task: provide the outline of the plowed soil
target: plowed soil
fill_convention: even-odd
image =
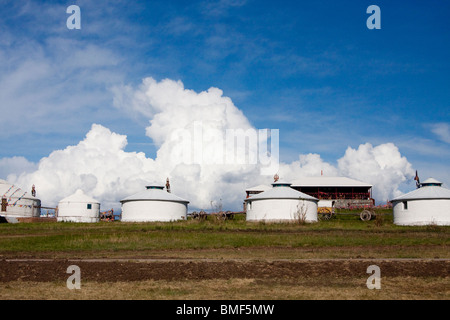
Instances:
[[[84,259],[80,260],[28,259],[2,259],[0,263],[0,282],[19,281],[47,282],[58,281],[64,281],[68,278],[67,268],[71,265],[76,265],[80,268],[82,281],[111,282],[126,282],[150,280],[195,280],[248,278],[255,279],[294,279],[324,276],[340,278],[351,277],[368,277],[367,268],[371,265],[376,265],[380,267],[383,277],[447,277],[450,273],[450,260],[392,259],[335,259],[329,260],[325,259],[285,260],[263,261],[240,260],[186,259],[175,260],[153,259],[132,260]]]

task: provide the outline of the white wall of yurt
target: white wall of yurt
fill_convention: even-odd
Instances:
[[[152,200],[136,200],[134,201],[128,201],[123,203],[122,208],[122,221],[127,222],[146,222],[157,221],[164,222],[180,220],[186,220],[187,214],[187,203],[170,201]]]
[[[395,201],[393,204],[393,208],[394,224],[399,225],[450,225],[450,200],[440,199],[434,199],[422,200],[416,199],[418,200],[413,200]]]
[[[310,222],[314,222],[318,221],[317,216],[317,203],[309,200],[295,199],[265,199],[261,200],[247,201],[246,214],[246,221],[260,221],[277,222],[290,221],[294,222],[299,221]]]
[[[75,193],[63,199],[58,203],[57,220],[59,222],[81,222],[92,223],[100,221],[100,202],[88,196],[79,188]]]

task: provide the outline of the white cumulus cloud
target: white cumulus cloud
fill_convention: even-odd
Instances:
[[[79,188],[101,201],[103,206],[117,206],[116,202],[122,197],[127,196],[129,192],[138,192],[148,179],[153,177],[154,161],[146,157],[144,153],[128,152],[124,151],[127,141],[125,136],[117,134],[98,124],[93,124],[85,139],[74,146],[69,146],[62,150],[53,151],[49,156],[39,160],[37,171],[21,174],[16,179],[16,183],[29,189],[33,183],[36,187],[37,196],[48,205],[56,205],[59,200],[73,193]]]
[[[361,145],[356,149],[348,147],[343,157],[338,160],[338,168],[341,175],[349,177],[366,182],[370,183],[374,186],[373,191],[374,198],[383,201],[390,199],[401,194],[398,188],[407,179],[411,179],[414,175],[414,171],[411,164],[400,153],[397,147],[392,143],[386,143],[374,147],[369,143]]]
[[[246,117],[220,89],[214,88],[201,92],[186,89],[181,81],[167,79],[160,81],[147,77],[138,88],[127,86],[115,88],[115,106],[126,111],[132,116],[149,120],[145,133],[158,147],[155,159],[148,157],[142,152],[126,152],[127,136],[115,133],[100,124],[93,124],[85,138],[76,145],[52,152],[49,156],[40,160],[36,167],[10,176],[10,180],[26,188],[36,185],[37,195],[45,205],[56,205],[59,200],[80,188],[93,197],[101,201],[103,209],[120,208],[120,199],[137,192],[153,181],[164,184],[166,177],[170,178],[173,193],[189,200],[191,209],[208,209],[222,202],[224,209],[241,210],[246,187],[271,183],[273,174],[278,173],[286,180],[293,180],[305,176],[319,175],[321,170],[328,176],[346,176],[374,184],[374,194],[379,202],[397,195],[399,185],[413,174],[411,165],[394,144],[388,143],[375,146],[364,144],[355,149],[349,147],[335,165],[326,162],[317,154],[300,154],[298,160],[291,163],[279,163],[270,174],[261,174],[263,156],[273,156],[272,160],[278,162],[274,149],[261,151],[261,146],[269,142],[269,138],[252,126]]]
[[[10,177],[7,179],[15,179],[19,175],[29,172],[34,172],[37,168],[36,164],[27,160],[27,159],[21,156],[15,156],[13,157],[0,159],[0,177]]]

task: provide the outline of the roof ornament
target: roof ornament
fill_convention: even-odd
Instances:
[[[416,182],[416,188],[420,188],[421,186],[417,170],[416,171],[416,175],[414,179]]]
[[[171,192],[170,187],[169,177],[168,179],[167,177],[166,182],[166,190],[169,194]]]
[[[275,174],[274,177],[274,182],[276,182],[280,179],[279,178],[278,174]]]

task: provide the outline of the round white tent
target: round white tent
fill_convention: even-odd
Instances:
[[[420,187],[413,191],[398,197],[392,200],[394,224],[399,225],[450,225],[450,190],[443,187],[441,182],[431,178],[419,184]]]
[[[187,218],[187,208],[189,201],[181,198],[169,192],[163,190],[165,186],[156,184],[148,185],[145,190],[134,195],[127,197],[120,201],[122,205],[122,217],[121,221],[128,222],[175,221]]]
[[[278,181],[272,184],[272,188],[268,190],[252,196],[244,200],[246,207],[246,221],[271,221],[275,222],[290,221],[318,222],[317,210],[318,199],[298,191],[291,188],[289,183]]]
[[[10,218],[31,218],[40,217],[41,201],[32,195],[18,187],[5,181],[0,179],[0,193],[2,196],[2,200],[0,216],[4,216],[7,220]]]
[[[96,200],[88,196],[79,188],[75,193],[63,199],[58,203],[58,207],[57,220],[59,222],[63,221],[68,222],[86,222],[90,223],[94,222],[98,222],[100,218],[100,203]]]

